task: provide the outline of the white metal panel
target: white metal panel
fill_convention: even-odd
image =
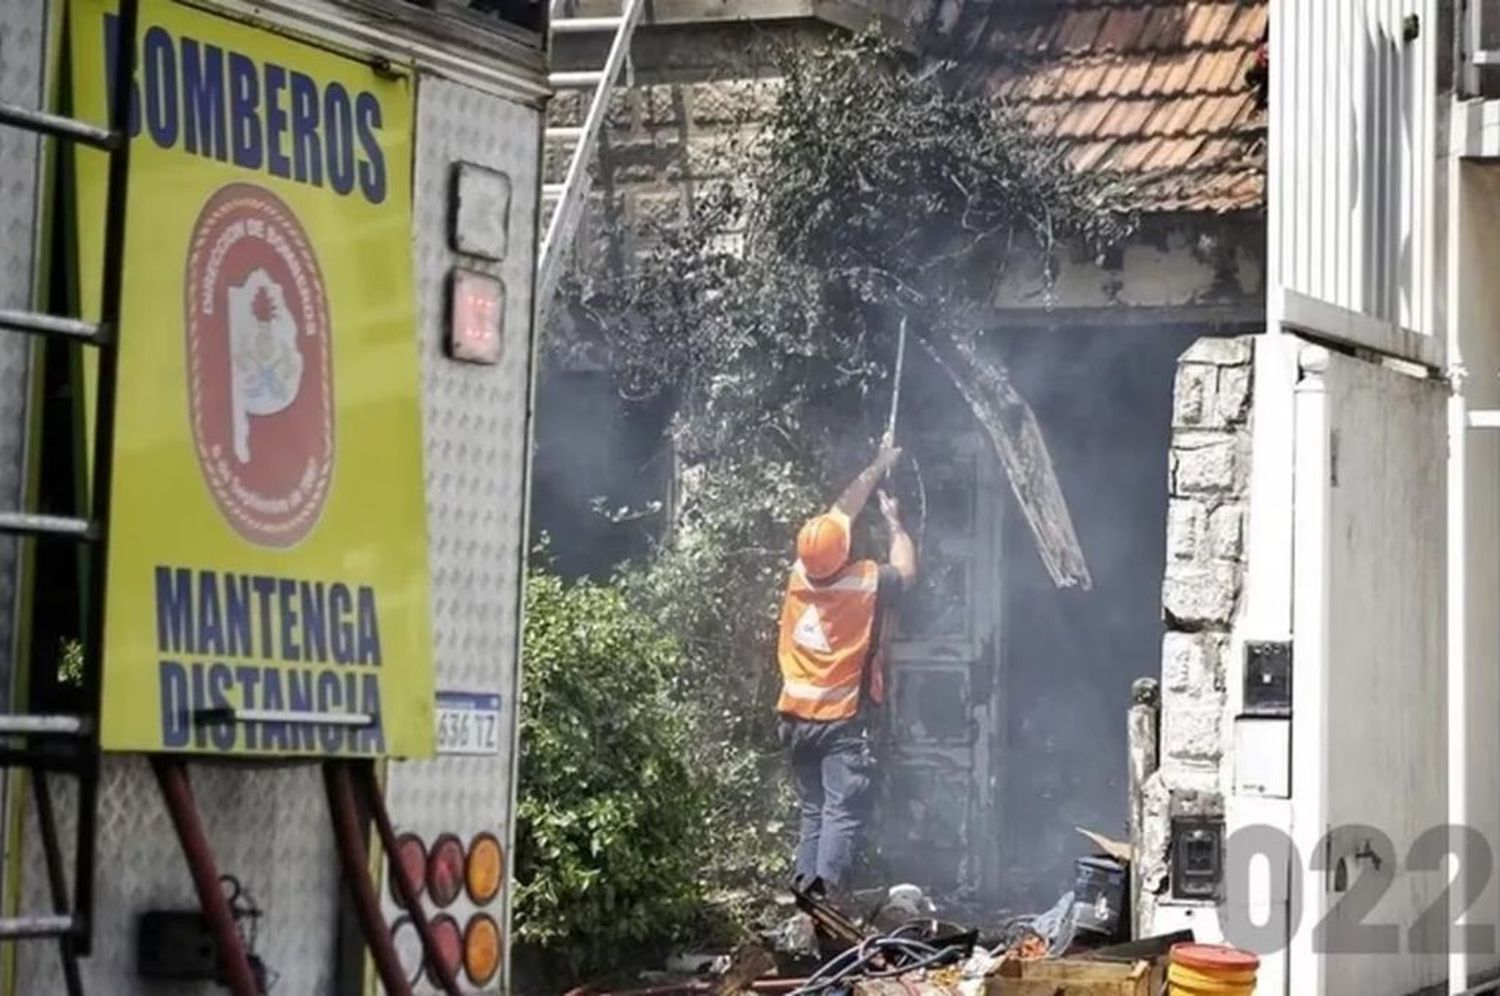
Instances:
[[[1437,110],[1434,70],[1435,12],[1433,0],[1272,0],[1270,61],[1272,66],[1269,127],[1268,228],[1271,283],[1422,332],[1432,333],[1434,121]],[[1407,17],[1416,18],[1417,38],[1406,41]]]
[[[1446,903],[1425,932],[1421,915],[1443,896],[1447,874],[1408,866],[1413,844],[1425,831],[1446,823],[1445,521],[1446,387],[1437,381],[1408,376],[1374,364],[1312,346],[1305,350],[1296,406],[1296,592],[1293,823],[1304,869],[1300,928],[1292,939],[1289,991],[1401,996],[1447,978]],[[1350,890],[1365,874],[1378,877],[1378,901],[1367,911]]]
[[[532,305],[541,115],[538,110],[440,79],[423,78],[418,91],[414,254],[420,305],[420,359],[423,371],[434,650],[438,689],[502,694],[501,753],[490,756],[443,757],[429,762],[392,763],[388,772],[388,799],[397,832],[417,832],[429,844],[439,833],[456,833],[465,844],[478,832],[489,831],[510,847],[522,565],[525,548],[525,483],[529,436]],[[451,177],[458,162],[475,163],[511,177],[509,254],[498,264],[453,252],[447,234]],[[444,287],[454,265],[498,275],[506,287],[502,362],[496,366],[465,365],[446,358],[442,346],[447,317]],[[463,898],[450,912],[463,924],[471,909]]]
[[[1473,827],[1488,841],[1500,840],[1500,789],[1494,774],[1500,767],[1500,737],[1496,736],[1495,717],[1500,714],[1500,619],[1494,609],[1500,602],[1500,435],[1493,428],[1471,429],[1483,414],[1500,409],[1500,283],[1493,278],[1500,264],[1500,170],[1494,165],[1453,160],[1449,183],[1454,201],[1449,234],[1449,352],[1458,368],[1450,412],[1452,428],[1449,487],[1450,611],[1450,778],[1465,791],[1450,793],[1451,821]],[[1491,880],[1464,917],[1472,924],[1500,923],[1500,883]],[[1452,973],[1460,981],[1500,966],[1500,953],[1475,951],[1455,953]]]

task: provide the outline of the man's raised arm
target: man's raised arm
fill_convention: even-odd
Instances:
[[[882,491],[879,494],[880,505],[890,536],[889,562],[901,577],[903,587],[909,588],[915,580],[917,572],[916,555],[914,543],[899,519],[899,502]]]
[[[833,510],[842,513],[852,521],[858,518],[880,479],[901,455],[901,449],[894,447],[888,440],[882,443],[882,447],[875,460],[848,485],[833,506]]]

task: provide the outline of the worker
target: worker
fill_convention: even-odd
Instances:
[[[889,536],[889,564],[867,560],[851,561],[851,529],[880,480],[901,454],[887,438],[875,460],[846,489],[830,509],[805,523],[797,538],[797,560],[790,573],[780,618],[778,655],[783,684],[778,704],[780,740],[788,750],[800,797],[800,836],[795,858],[794,884],[798,890],[825,897],[842,891],[872,806],[870,726],[874,711],[884,703],[883,643],[894,601],[917,577],[914,543],[900,522],[898,501],[881,491],[878,498]]]

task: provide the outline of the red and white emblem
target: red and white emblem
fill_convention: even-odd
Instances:
[[[335,453],[329,310],[321,272],[305,232],[286,203],[258,185],[235,183],[219,188],[200,211],[191,241],[186,274],[186,340],[189,408],[198,457],[205,479],[222,513],[240,535],[259,546],[286,547],[301,541],[318,521],[329,487]]]

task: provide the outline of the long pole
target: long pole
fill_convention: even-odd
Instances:
[[[898,345],[893,383],[893,391],[890,412],[884,440],[889,444],[894,441],[901,392],[907,334],[907,316],[903,313],[899,326]]]

